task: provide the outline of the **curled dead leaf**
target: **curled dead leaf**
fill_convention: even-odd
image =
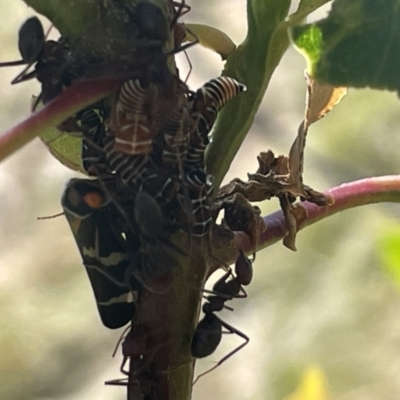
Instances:
[[[298,232],[302,223],[307,219],[308,215],[306,209],[300,204],[292,204],[287,198],[287,196],[282,196],[280,200],[281,207],[284,214],[285,218],[286,227],[288,231],[287,235],[283,239],[283,244],[288,248],[293,251],[298,251],[295,244],[297,232]]]
[[[305,71],[305,78],[307,86],[306,106],[305,115],[305,124],[307,128],[313,123],[324,117],[329,112],[342,100],[347,93],[349,87],[336,87],[316,81]]]

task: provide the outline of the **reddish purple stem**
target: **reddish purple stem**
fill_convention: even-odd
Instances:
[[[298,203],[307,210],[308,217],[300,227],[300,230],[322,219],[354,207],[370,204],[385,202],[400,202],[400,175],[393,175],[391,176],[373,177],[343,184],[339,186],[328,190],[324,193],[334,196],[335,204],[329,207],[320,207],[314,204],[307,202]],[[260,237],[258,250],[269,246],[281,240],[287,234],[282,211],[277,211],[263,218],[268,228]],[[235,239],[238,247],[248,253],[252,251],[248,236],[242,232],[237,232]],[[226,261],[230,263],[234,262],[234,254],[232,259]]]
[[[59,96],[49,103],[39,111],[35,112],[22,122],[10,129],[0,136],[0,161],[4,159],[36,137],[46,130],[57,126],[65,120],[83,108],[105,97],[117,89],[124,81],[120,79],[106,79],[102,78],[78,82],[69,88],[63,91]]]

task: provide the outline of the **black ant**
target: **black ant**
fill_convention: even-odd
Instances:
[[[26,64],[29,66],[15,78],[13,79],[12,84],[13,84],[32,78],[31,74],[25,75],[28,68],[38,60],[46,42],[43,27],[38,18],[36,17],[32,17],[24,22],[19,31],[18,40],[18,46],[22,59],[20,60],[6,62],[0,63],[0,66],[17,66]]]
[[[225,302],[234,298],[245,298],[247,295],[242,286],[247,285],[251,282],[253,274],[252,264],[241,250],[235,264],[235,270],[236,276],[229,280],[227,279],[232,275],[232,271],[228,270],[213,286],[212,296],[206,296],[207,302],[203,304],[202,310],[205,315],[201,321],[197,325],[191,344],[191,353],[193,357],[198,358],[207,357],[215,351],[221,341],[222,333],[228,333],[235,334],[244,339],[244,342],[226,355],[214,366],[201,374],[195,379],[194,384],[203,376],[216,368],[246,345],[250,339],[242,332],[238,330],[214,314],[224,308],[230,308],[225,305]],[[223,332],[223,328],[227,329],[227,332]]]
[[[72,81],[79,73],[79,67],[76,62],[76,60],[72,60],[70,51],[64,40],[61,37],[59,41],[47,40],[41,23],[37,17],[31,17],[22,25],[19,31],[18,45],[22,60],[0,63],[0,67],[23,65],[26,64],[26,68],[22,71],[10,82],[14,84],[35,78],[42,84],[42,92],[36,101],[34,109],[41,99],[45,104],[61,93],[64,87],[72,85]],[[29,72],[27,71],[35,64],[33,71]]]
[[[119,346],[121,343],[123,358],[120,368],[120,372],[125,375],[129,376],[130,373],[124,368],[129,358],[131,359],[131,363],[135,370],[140,368],[143,363],[143,357],[146,350],[146,335],[143,326],[129,326],[123,333],[116,346],[114,351],[113,356],[114,357]],[[104,383],[107,385],[119,385],[126,386],[128,383],[126,379],[117,379],[113,380],[107,381]],[[129,332],[126,334],[127,330]],[[132,383],[137,383],[133,381]]]
[[[167,343],[160,343],[149,349],[148,340],[149,336],[144,325],[132,325],[126,329],[125,329],[117,343],[112,357],[114,357],[120,344],[121,344],[123,359],[120,368],[120,372],[129,378],[116,379],[104,382],[107,385],[130,386],[137,386],[138,391],[141,393],[140,383],[146,376],[146,369],[153,360],[156,353],[161,347],[167,345]],[[125,367],[129,359],[130,362],[129,371]]]

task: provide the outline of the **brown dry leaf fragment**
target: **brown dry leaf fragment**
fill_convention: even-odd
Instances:
[[[332,206],[335,202],[335,200],[333,196],[329,195],[316,191],[311,188],[307,186],[304,186],[306,192],[308,196],[307,201],[311,202],[319,206]]]
[[[275,162],[275,157],[274,153],[270,150],[269,150],[265,152],[261,152],[257,157],[257,159],[259,166],[259,167],[256,173],[264,175],[266,175],[271,171],[272,167],[272,166]]]
[[[257,202],[261,201],[268,200],[275,196],[283,191],[283,187],[282,183],[278,181],[273,173],[269,173],[268,175],[254,174],[249,174],[249,181],[247,184],[247,189],[245,195],[248,200],[252,202]]]
[[[289,173],[289,158],[285,156],[281,155],[275,159],[275,164],[273,167],[273,171],[275,175],[288,175]]]
[[[289,198],[285,194],[285,196],[280,197],[280,202],[281,208],[284,214],[285,220],[285,224],[288,231],[287,235],[283,239],[283,244],[288,248],[294,251],[297,251],[295,243],[297,233],[301,225],[308,217],[306,209],[299,204],[292,204]]]
[[[317,82],[305,71],[305,78],[307,86],[306,108],[305,115],[305,124],[307,128],[313,123],[324,117],[327,113],[333,109],[333,107],[340,103],[340,102],[347,93],[349,87],[335,87],[330,85]]]
[[[348,87],[340,87],[336,88],[330,85],[318,83],[312,77],[305,73],[305,77],[307,85],[306,107],[305,114],[305,120],[302,121],[298,129],[297,136],[292,145],[289,154],[289,175],[287,182],[289,186],[287,190],[292,194],[300,196],[304,198],[309,198],[304,188],[303,179],[304,153],[306,143],[306,138],[309,126],[323,117],[337,104],[338,104],[347,93]]]
[[[304,197],[308,197],[304,189],[303,180],[303,176],[304,152],[307,132],[307,128],[304,121],[299,125],[297,136],[293,143],[289,152],[289,174],[288,183],[290,186],[290,193]]]
[[[259,164],[259,167],[256,174],[267,175],[271,173],[275,175],[287,175],[289,171],[288,168],[288,158],[282,155],[275,157],[274,153],[270,149],[266,152],[262,152],[257,156],[257,160]],[[248,174],[249,178],[252,174]]]
[[[231,53],[236,49],[236,45],[227,34],[213,27],[207,25],[199,24],[185,24],[186,30],[186,35],[185,40],[190,41],[195,41],[197,36],[201,45],[212,50],[217,53],[221,56],[222,60],[226,60]]]
[[[262,201],[271,198],[281,191],[282,185],[271,175],[264,176],[262,175],[257,174],[249,176],[249,182],[244,182],[238,178],[233,179],[230,183],[221,187],[214,201],[213,208],[221,209],[223,201],[226,199],[237,193],[241,194],[248,200],[254,202]]]

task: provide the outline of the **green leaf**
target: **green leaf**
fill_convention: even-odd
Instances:
[[[368,87],[400,91],[400,0],[336,0],[328,17],[316,23],[295,27],[292,31],[292,38],[298,49],[306,56],[308,63],[308,72],[317,80],[338,86]]]
[[[223,74],[234,78],[247,86],[247,92],[241,94],[227,104],[221,112],[217,120],[213,134],[213,142],[209,145],[206,155],[206,162],[208,170],[215,178],[215,185],[216,189],[221,182],[252,124],[272,74],[288,45],[286,29],[280,31],[279,38],[275,41],[276,47],[269,48],[275,31],[280,23],[286,18],[290,4],[290,0],[248,0],[247,5],[248,31],[246,39],[228,58]]]
[[[73,170],[86,174],[82,164],[82,140],[81,138],[67,133],[61,132],[56,128],[50,128],[45,133],[40,135],[41,140],[45,143],[52,155],[65,166]]]
[[[248,31],[246,39],[228,58],[223,74],[234,78],[247,86],[247,91],[229,102],[219,114],[213,133],[213,141],[208,147],[206,155],[207,170],[215,177],[215,187],[218,188],[230,165],[253,123],[254,119],[273,73],[279,63],[289,44],[287,29],[294,24],[301,22],[308,14],[325,4],[329,0],[304,0],[300,2],[298,10],[286,20],[290,4],[290,0],[248,0],[247,5]]]
[[[136,44],[137,38],[137,33],[132,27],[131,16],[140,0],[117,0],[107,1],[81,0],[77,1],[63,0],[24,0],[25,3],[49,19],[60,32],[63,37],[68,38],[69,43],[74,50],[85,55],[95,55],[99,57],[112,58],[119,57],[132,51]],[[172,8],[169,0],[146,0],[160,8],[168,21],[172,21]],[[168,51],[173,49],[173,41],[169,40],[164,50]]]
[[[400,289],[400,225],[394,225],[392,226],[385,226],[385,230],[378,241],[379,253],[381,260],[380,266]]]

